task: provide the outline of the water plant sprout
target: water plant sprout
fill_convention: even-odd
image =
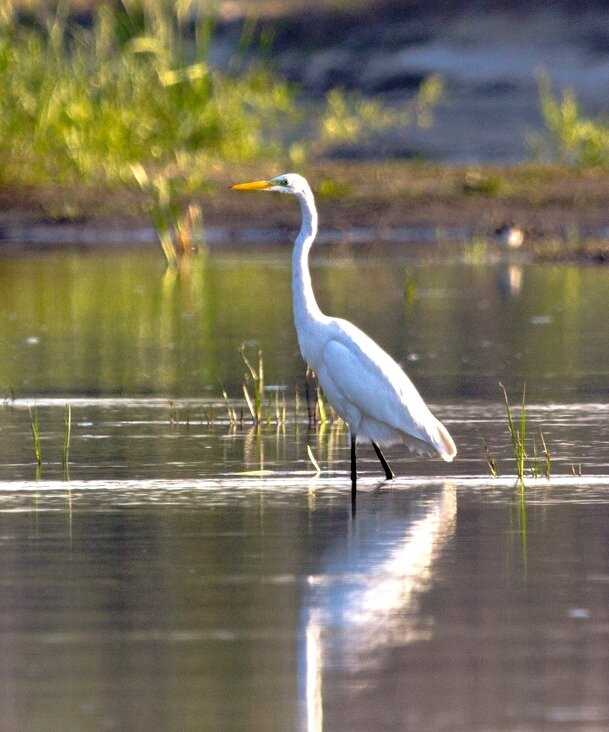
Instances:
[[[294,319],[301,353],[308,364],[315,372],[326,397],[338,414],[349,426],[351,437],[351,478],[352,500],[355,500],[357,478],[356,445],[358,441],[371,443],[388,480],[394,476],[379,446],[401,443],[414,451],[425,454],[437,454],[449,463],[456,456],[456,447],[448,431],[432,414],[414,386],[399,365],[368,336],[350,322],[324,315],[318,307],[313,290],[308,262],[309,253],[317,232],[317,214],[313,194],[306,179],[297,174],[283,174],[271,179],[233,185],[234,190],[273,191],[296,196],[300,204],[302,217],[301,228],[294,245],[292,265],[292,284]]]
[[[499,386],[503,394],[506,413],[507,428],[511,438],[512,450],[516,466],[517,479],[520,485],[524,488],[524,480],[528,464],[532,476],[537,477],[542,473],[549,480],[551,473],[551,455],[542,431],[538,431],[542,449],[543,463],[540,470],[536,442],[533,438],[533,458],[528,457],[526,446],[527,436],[526,387],[523,386],[522,398],[520,408],[520,413],[518,421],[514,419],[505,386],[500,381]],[[496,465],[491,463],[487,448],[487,462],[494,478],[493,471],[496,470]]]
[[[523,391],[519,425],[517,427],[513,418],[506,390],[503,384],[499,382],[499,386],[503,393],[506,409],[507,424],[511,439],[517,474],[519,482],[523,483],[525,475],[525,468],[527,456],[525,444],[527,424],[526,419],[526,406],[525,404],[526,390],[523,386]]]
[[[257,368],[253,367],[245,352],[245,346],[242,345],[240,351],[244,363],[247,369],[246,379],[242,386],[244,396],[251,416],[257,426],[262,420],[262,407],[264,395],[264,366],[262,352],[258,349],[258,361]],[[246,381],[250,378],[253,385],[253,399],[250,395]]]
[[[29,409],[31,432],[32,433],[34,457],[38,470],[42,467],[42,455],[41,444],[40,425],[38,411],[36,407],[34,407]]]
[[[64,471],[67,471],[69,464],[69,458],[72,424],[72,418],[71,405],[67,403],[64,410],[64,438],[62,460]]]

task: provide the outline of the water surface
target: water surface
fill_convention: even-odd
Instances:
[[[291,324],[288,252],[204,254],[177,277],[164,275],[156,257],[135,253],[0,260],[0,385],[7,397],[0,409],[1,697],[5,729],[318,730],[605,730],[609,725],[609,556],[606,549],[609,520],[609,347],[602,318],[609,274],[602,269],[528,266],[517,262],[472,266],[459,261],[416,263],[403,252],[320,248],[313,273],[322,306],[365,327],[402,362],[454,437],[460,452],[454,465],[414,457],[397,448],[387,452],[399,479],[385,484],[371,449],[360,449],[361,483],[355,515],[349,502],[347,432],[341,423],[308,426],[303,400],[303,370]],[[528,477],[525,490],[517,486],[497,380],[504,381],[515,401],[526,380],[530,436],[543,432],[553,456],[551,479]],[[238,410],[244,369],[237,348],[244,341],[251,355],[263,347],[270,403],[286,400],[287,423],[254,429],[246,417],[231,425],[221,393],[223,386]],[[30,425],[31,408],[37,409],[42,433],[43,468],[33,465]],[[62,465],[65,402],[72,404],[70,465]],[[498,464],[499,478],[489,477],[484,443]],[[323,468],[317,477],[306,455],[308,444]]]
[[[0,260],[0,387],[7,395],[159,395],[167,397],[217,395],[222,383],[232,396],[239,394],[244,369],[237,350],[243,341],[264,349],[268,384],[294,385],[301,382],[303,371],[292,323],[290,292],[290,246],[260,252],[202,253],[181,274],[165,273],[157,252],[113,254],[55,254],[36,259],[26,257]],[[609,373],[609,343],[601,316],[605,309],[609,275],[605,267],[522,265],[517,259],[475,266],[458,261],[416,260],[408,257],[409,247],[388,247],[373,244],[318,246],[313,263],[314,282],[323,311],[349,318],[370,333],[406,367],[427,398],[496,397],[499,378],[510,388],[520,388],[526,379],[532,400],[573,401],[605,394]]]

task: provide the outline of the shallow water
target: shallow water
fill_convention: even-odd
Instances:
[[[457,441],[459,456],[453,465],[387,451],[399,479],[387,485],[371,450],[360,448],[360,488],[355,515],[349,502],[347,433],[338,422],[310,429],[302,400],[303,372],[290,322],[288,251],[247,257],[242,253],[203,256],[178,278],[164,276],[156,258],[138,254],[0,260],[0,383],[9,398],[0,409],[0,542],[2,557],[0,694],[4,729],[329,730],[605,730],[609,725],[609,555],[606,548],[609,519],[609,346],[602,317],[609,274],[601,269],[526,266],[513,261],[475,267],[461,262],[419,264],[402,255],[321,250],[313,276],[325,308],[360,323],[402,361]],[[220,393],[222,383],[237,406],[243,370],[237,347],[244,340],[263,347],[267,380],[286,401],[287,425],[230,425]],[[553,456],[552,479],[528,478],[524,492],[516,484],[497,380],[503,380],[515,401],[526,380],[530,435],[543,431]],[[43,467],[33,466],[29,411],[37,408],[42,434]],[[61,466],[65,401],[72,403],[70,467]],[[484,442],[497,460],[500,478],[488,477]],[[305,452],[309,444],[323,472],[316,477]]]
[[[267,384],[302,385],[303,368],[293,330],[290,299],[289,246],[250,255],[242,249],[232,253],[202,253],[180,274],[165,273],[157,252],[97,255],[61,254],[0,260],[0,390],[17,396],[74,395],[219,396],[222,383],[231,396],[240,396],[244,368],[237,350],[242,342],[264,349]],[[446,262],[408,258],[409,248],[346,244],[318,247],[313,263],[315,285],[323,310],[354,320],[404,364],[424,395],[434,401],[478,397],[496,400],[498,379],[511,390],[520,390],[525,379],[532,401],[588,401],[605,395],[609,378],[609,341],[602,315],[606,310],[607,267],[528,266],[513,258],[476,266],[457,261]]]

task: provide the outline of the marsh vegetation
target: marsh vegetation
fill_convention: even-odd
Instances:
[[[427,125],[442,92],[441,79],[433,77],[423,83],[414,101],[398,108],[335,89],[330,92],[305,135],[297,133],[304,112],[295,89],[273,73],[268,64],[246,60],[249,40],[244,36],[225,72],[217,70],[208,58],[215,17],[192,3],[167,4],[154,2],[101,4],[94,10],[90,24],[83,24],[68,13],[68,5],[27,15],[11,9],[10,1],[0,18],[0,82],[4,91],[0,104],[0,156],[3,184],[133,184],[133,165],[148,170],[153,184],[163,174],[173,197],[184,196],[203,185],[213,167],[271,157],[297,163],[335,143],[356,144],[363,134],[394,126]]]

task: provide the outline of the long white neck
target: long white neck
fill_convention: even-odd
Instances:
[[[301,331],[314,321],[321,319],[323,316],[317,304],[313,290],[308,261],[309,253],[317,232],[318,217],[312,192],[308,189],[297,196],[301,207],[302,221],[301,228],[295,242],[292,258],[292,289],[294,318],[296,329],[300,337]]]

